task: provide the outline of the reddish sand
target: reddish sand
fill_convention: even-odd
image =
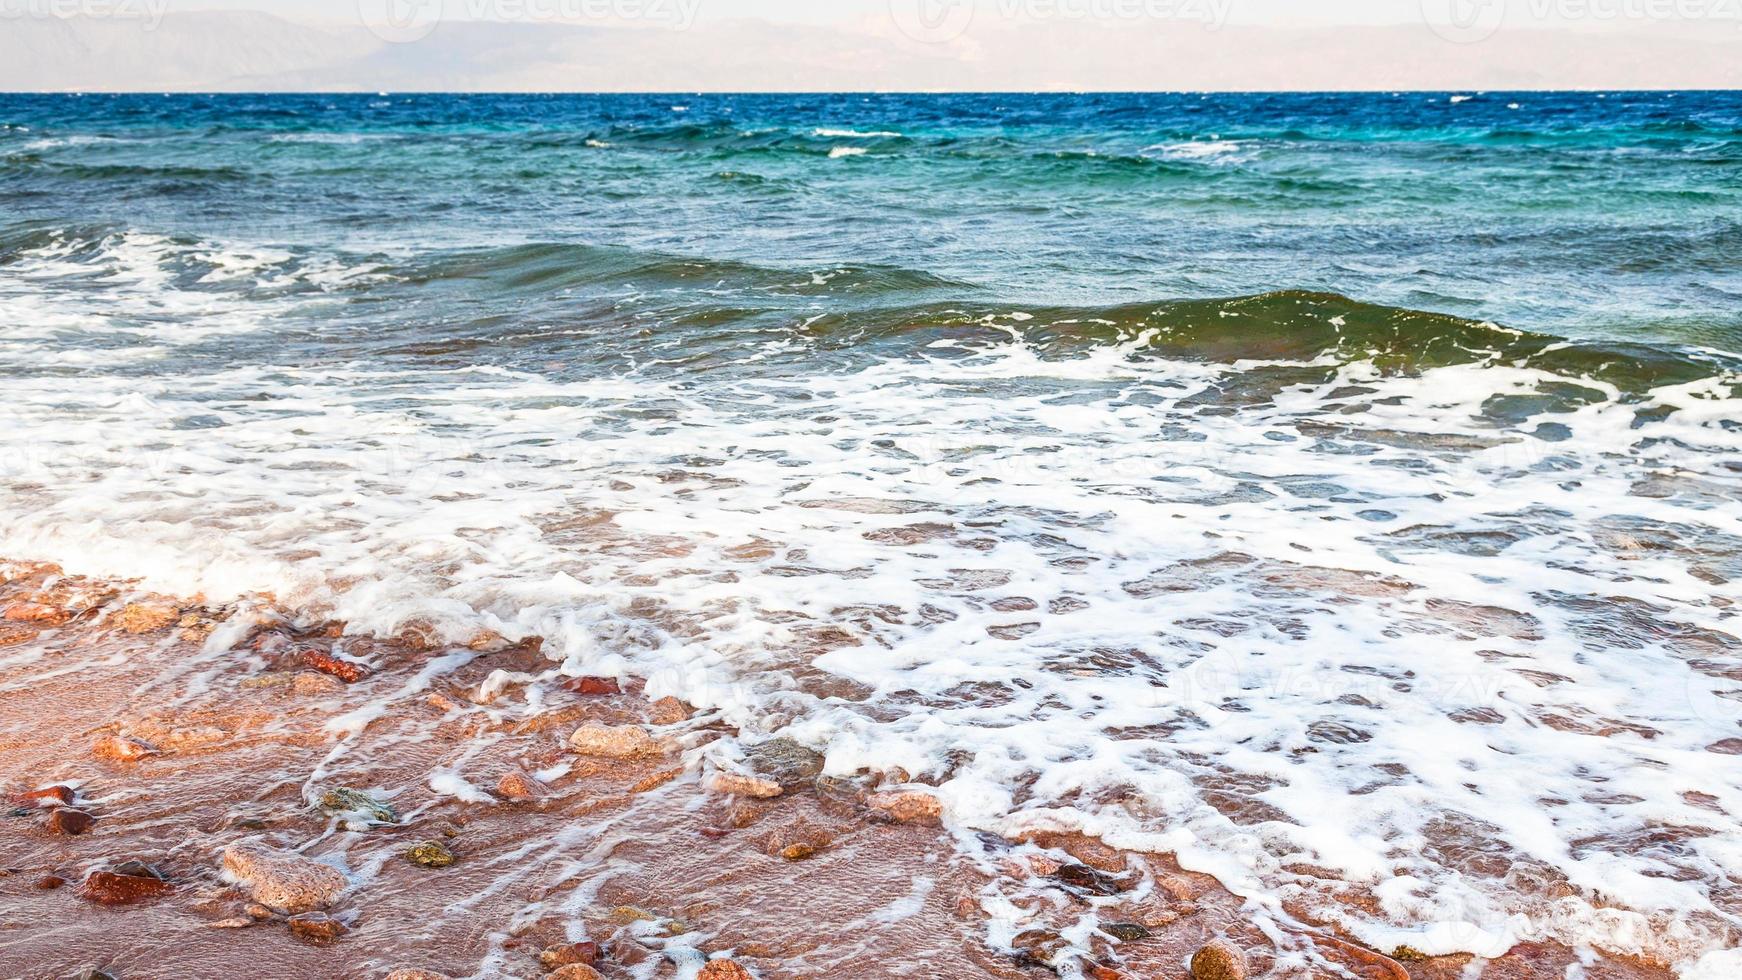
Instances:
[[[705,956],[729,956],[758,977],[1187,977],[1191,953],[1220,937],[1245,950],[1254,977],[1460,978],[1468,956],[1402,963],[1332,935],[1301,932],[1273,943],[1211,878],[1182,872],[1168,857],[1117,852],[1087,838],[958,839],[919,812],[906,823],[868,803],[868,783],[809,779],[768,800],[718,792],[693,750],[730,732],[639,696],[638,685],[564,683],[532,645],[473,651],[428,650],[412,642],[350,642],[370,660],[367,672],[329,654],[336,628],[298,634],[262,616],[241,630],[233,612],[165,600],[123,602],[121,589],[16,566],[0,595],[0,744],[9,816],[0,821],[0,977],[67,977],[95,967],[118,979],[196,977],[375,978],[413,967],[451,976],[540,977],[545,948],[590,938],[600,946],[593,968],[606,977],[687,977]],[[353,885],[328,912],[346,931],[326,941],[294,931],[219,876],[223,848],[248,839],[331,860],[352,874]],[[566,739],[585,722],[644,725],[658,741],[653,754],[623,760],[576,755]],[[133,860],[152,865],[166,880],[129,905],[103,905],[84,897],[86,877]],[[335,786],[389,798],[399,821],[355,832],[315,804]],[[1520,947],[1482,972],[1490,978],[1562,978],[1575,955],[1561,947]],[[495,798],[499,778],[572,763],[530,802]],[[1590,980],[1668,977],[1659,966],[1603,961],[1585,969]],[[433,772],[450,770],[492,796],[467,803],[430,788]],[[990,929],[989,908],[1023,908],[1033,916],[1006,946]],[[479,685],[498,668],[542,677],[480,704]],[[457,856],[448,868],[418,867],[404,852],[433,839]],[[1132,938],[1092,935],[1072,954],[1057,933],[1094,920]],[[380,714],[349,736],[328,723],[372,705]],[[238,627],[233,648],[205,653],[202,642],[210,629]],[[24,792],[56,786],[76,788],[70,808],[57,790],[23,800]],[[85,822],[67,808],[95,817],[83,834],[55,833]]]

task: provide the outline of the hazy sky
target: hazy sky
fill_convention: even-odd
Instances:
[[[1742,88],[1742,0],[0,0],[0,88],[33,90],[174,89],[758,90],[1123,89],[1659,88]]]

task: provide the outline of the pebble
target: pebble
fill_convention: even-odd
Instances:
[[[135,635],[158,631],[178,621],[181,615],[180,609],[174,606],[161,603],[141,602],[129,604],[123,608],[118,618],[121,629]]]
[[[457,858],[451,850],[439,842],[431,840],[416,844],[405,852],[405,857],[413,863],[421,866],[435,868],[444,868],[453,864]]]
[[[88,812],[79,809],[63,807],[53,811],[48,818],[47,828],[51,833],[72,836],[84,834],[95,824],[96,818]]]
[[[678,724],[688,720],[691,716],[688,707],[680,700],[671,696],[665,696],[653,702],[649,711],[649,719],[652,724],[663,727]]]
[[[663,748],[644,728],[633,725],[611,726],[587,723],[570,735],[569,744],[572,750],[580,754],[617,758],[628,758],[663,754]]]
[[[295,935],[307,941],[322,944],[334,941],[348,932],[348,927],[338,920],[318,912],[311,912],[292,916],[288,921],[289,930]]]
[[[798,861],[808,859],[816,854],[817,849],[814,845],[806,843],[794,843],[783,848],[780,853],[781,858],[790,861]]]
[[[39,877],[34,883],[35,887],[41,890],[53,890],[62,887],[66,884],[66,879],[56,874],[51,873]]]
[[[118,873],[111,871],[96,871],[87,876],[80,889],[80,896],[90,901],[106,905],[126,905],[158,897],[172,891],[174,886],[159,877]]]
[[[446,975],[415,968],[398,968],[385,976],[384,980],[451,980]]]
[[[40,805],[57,802],[64,805],[70,805],[74,802],[75,794],[73,789],[64,785],[56,785],[21,794],[15,799],[21,804],[34,802]]]
[[[331,866],[299,855],[254,844],[234,844],[224,850],[222,861],[224,870],[247,885],[254,902],[287,913],[303,913],[327,907],[350,885],[346,876]]]
[[[355,814],[363,816],[370,821],[387,824],[397,824],[399,819],[397,813],[392,806],[366,793],[341,787],[328,790],[322,795],[319,806],[329,812],[342,815]]]
[[[1191,959],[1190,966],[1193,980],[1247,980],[1249,970],[1244,952],[1224,941],[1218,939],[1201,948]]]
[[[588,941],[549,946],[539,954],[540,963],[548,969],[554,969],[564,966],[576,964],[590,965],[598,960],[599,948],[597,943]]]
[[[545,980],[602,980],[601,975],[589,965],[577,963],[564,966],[546,975]]]
[[[1083,864],[1068,864],[1061,867],[1052,877],[1066,886],[1094,895],[1107,896],[1113,895],[1125,890],[1127,886],[1112,876]]]
[[[621,693],[621,687],[616,679],[604,677],[581,677],[570,682],[567,686],[572,690],[583,695],[615,695]]]
[[[873,808],[884,812],[899,822],[911,822],[940,819],[943,811],[941,801],[932,794],[917,790],[899,790],[872,794],[866,801]]]
[[[1115,938],[1125,942],[1141,941],[1151,937],[1151,931],[1139,923],[1125,922],[1105,924],[1101,929]]]
[[[731,773],[721,772],[714,776],[711,785],[716,791],[761,799],[778,797],[785,791],[777,781],[739,773]]]
[[[790,791],[814,780],[823,770],[824,756],[789,738],[775,738],[750,746],[744,753],[745,763],[756,776],[777,783],[782,790]]]
[[[51,625],[60,625],[71,618],[68,612],[57,607],[40,603],[20,602],[6,608],[3,619],[14,622],[37,623]]]
[[[521,770],[514,770],[502,776],[498,781],[496,788],[496,794],[503,799],[515,801],[531,801],[543,798],[546,794],[545,786],[535,778]]]
[[[729,959],[716,959],[707,963],[698,974],[698,980],[754,980],[752,974],[745,968],[739,964]]]
[[[300,658],[302,664],[310,669],[333,676],[347,684],[356,683],[370,676],[370,670],[364,665],[344,660],[322,651],[314,650],[306,650],[301,653]]]
[[[149,756],[159,754],[157,749],[138,740],[112,735],[101,738],[93,745],[92,752],[95,757],[108,760],[130,762]]]
[[[290,686],[293,693],[302,696],[321,696],[335,694],[345,689],[346,683],[335,676],[311,670],[298,672],[294,677]]]

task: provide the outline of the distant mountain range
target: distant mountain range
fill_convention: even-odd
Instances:
[[[10,18],[0,22],[0,89],[14,91],[354,90],[490,91],[1213,90],[1640,88],[1742,88],[1742,24],[1725,20],[1697,24],[1643,23],[1606,31],[1506,29],[1476,43],[1453,44],[1420,25],[1284,30],[1235,25],[1215,30],[1181,21],[1010,23],[979,28],[945,44],[922,44],[901,35],[891,25],[817,26],[743,20],[710,22],[682,31],[667,28],[449,21],[414,43],[388,43],[360,25],[322,27],[254,12],[168,14],[153,29],[146,20]]]

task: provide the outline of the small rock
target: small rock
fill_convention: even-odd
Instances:
[[[288,913],[304,913],[329,906],[350,884],[345,875],[329,865],[292,853],[255,844],[241,843],[225,848],[222,859],[223,870],[246,885],[254,901],[266,907]]]
[[[650,707],[649,720],[654,725],[662,727],[681,723],[690,719],[690,711],[683,702],[674,697],[667,696],[654,701]]]
[[[614,695],[622,693],[619,682],[615,678],[599,677],[582,677],[569,682],[566,686],[571,690],[583,695]]]
[[[113,866],[110,870],[118,874],[164,880],[164,876],[153,866],[137,860],[129,860]]]
[[[548,970],[575,964],[590,965],[598,960],[599,948],[597,943],[589,941],[579,942],[555,945],[548,947],[540,953],[539,958],[542,965]]]
[[[40,890],[53,890],[62,887],[67,883],[66,879],[56,874],[49,873],[40,877],[34,882],[34,886]]]
[[[327,790],[320,799],[320,807],[336,815],[358,815],[373,823],[396,824],[400,818],[392,806],[366,793],[341,787]]]
[[[177,607],[163,603],[141,602],[128,604],[121,612],[118,618],[119,626],[126,632],[137,635],[161,630],[178,621],[182,612]]]
[[[77,974],[77,980],[118,980],[113,974],[104,970],[93,968],[87,968]]]
[[[256,902],[251,902],[244,907],[244,912],[248,917],[257,921],[264,921],[275,917],[276,913],[266,906]]]
[[[650,922],[657,921],[659,916],[638,907],[625,905],[613,908],[609,914],[610,921],[620,925],[625,925],[637,922]]]
[[[546,794],[546,787],[534,777],[521,770],[514,770],[502,776],[498,781],[496,788],[496,794],[503,799],[517,801],[533,801],[543,798]]]
[[[1103,931],[1117,939],[1126,942],[1141,941],[1151,937],[1151,931],[1139,923],[1123,922],[1108,924],[1102,927]]]
[[[16,801],[21,804],[34,803],[38,805],[51,805],[55,803],[63,805],[70,805],[74,802],[75,794],[73,789],[64,785],[56,785],[24,793],[16,797]]]
[[[576,730],[569,739],[570,748],[579,754],[618,758],[627,758],[663,754],[661,744],[642,728],[634,725],[610,726],[595,724],[587,724]]]
[[[1106,896],[1113,895],[1125,890],[1127,885],[1112,876],[1082,864],[1068,864],[1062,866],[1051,876],[1057,881],[1071,888],[1094,895]]]
[[[1193,980],[1247,980],[1249,970],[1244,952],[1222,940],[1216,940],[1201,948],[1191,959],[1190,966]]]
[[[413,863],[421,866],[435,868],[444,868],[453,864],[456,858],[452,851],[440,842],[432,841],[424,841],[408,849],[405,853],[406,858]]]
[[[789,861],[797,861],[807,859],[816,853],[817,849],[814,845],[802,842],[788,845],[780,850],[780,856]]]
[[[347,684],[356,683],[370,676],[370,670],[364,665],[341,659],[322,651],[308,650],[302,652],[300,656],[301,663],[310,669],[333,676]]]
[[[289,930],[298,937],[312,943],[321,944],[332,942],[348,932],[348,927],[338,920],[318,912],[311,912],[292,916],[288,921]]]
[[[70,836],[80,835],[89,831],[96,821],[94,816],[83,810],[66,807],[53,810],[47,821],[47,828],[51,833]]]
[[[753,975],[744,967],[729,959],[716,959],[707,963],[698,974],[698,980],[754,980]]]
[[[789,738],[775,738],[754,745],[745,750],[745,762],[755,775],[777,783],[783,790],[790,791],[814,780],[823,770],[824,756]]]
[[[323,696],[335,694],[346,689],[346,683],[338,678],[326,673],[311,670],[297,673],[294,677],[290,686],[293,693],[302,696]]]
[[[780,784],[773,780],[737,773],[720,772],[713,777],[711,785],[716,791],[761,799],[779,797],[784,791]]]
[[[1141,907],[1134,912],[1139,923],[1152,931],[1160,928],[1164,928],[1173,924],[1182,918],[1182,914],[1174,909],[1158,906]]]
[[[1053,959],[1070,943],[1054,931],[1042,929],[1031,929],[1017,934],[1011,941],[1011,945],[1016,951],[1016,960],[1021,965],[1051,968]]]
[[[398,968],[385,976],[384,980],[451,980],[446,975],[415,968]]]
[[[917,790],[897,790],[872,794],[866,801],[871,807],[884,812],[899,822],[912,822],[940,819],[943,811],[941,800],[932,794]]]
[[[4,614],[4,619],[9,621],[53,625],[63,624],[71,618],[67,611],[51,605],[31,602],[21,602],[8,606]]]
[[[159,754],[157,749],[143,742],[134,739],[111,735],[99,739],[93,746],[92,752],[95,757],[115,761],[131,762],[149,756]]]
[[[221,919],[213,921],[207,924],[207,928],[222,929],[234,929],[249,928],[259,924],[256,920],[249,917],[244,916]]]
[[[119,873],[111,871],[96,871],[87,876],[81,887],[80,895],[87,900],[106,905],[127,905],[161,896],[173,890],[173,885],[157,877]]]
[[[546,975],[545,980],[602,980],[601,975],[589,965],[577,963],[564,966]]]

